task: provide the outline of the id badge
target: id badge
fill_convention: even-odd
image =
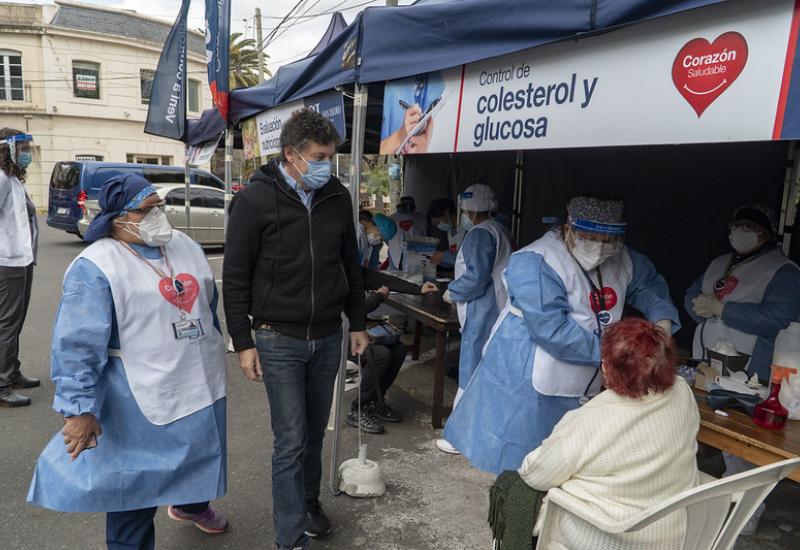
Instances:
[[[188,339],[191,340],[197,340],[205,335],[202,325],[201,319],[186,319],[172,323],[174,334],[176,340]]]

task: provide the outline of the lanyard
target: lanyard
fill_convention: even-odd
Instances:
[[[165,260],[169,273],[166,273],[146,259],[127,243],[117,239],[114,239],[133,255],[141,260],[153,270],[162,280],[166,280],[170,282],[175,292],[176,296],[177,306],[181,319],[185,319],[185,314],[183,307],[182,296],[184,292],[183,284],[175,278],[173,268],[169,260],[164,247],[160,247],[161,252]]]
[[[581,270],[588,282],[591,288],[591,297],[596,301],[599,306],[599,311],[595,311],[594,305],[590,302],[590,306],[595,315],[597,326],[595,333],[598,337],[602,337],[602,324],[599,315],[601,312],[606,310],[606,305],[603,280],[601,271],[598,265],[597,270],[599,289],[592,279],[588,272],[581,267]],[[582,405],[588,401],[588,392],[593,384],[601,369],[599,366],[594,372],[584,391],[583,395],[578,401]]]

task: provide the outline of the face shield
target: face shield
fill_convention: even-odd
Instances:
[[[32,162],[32,155],[30,146],[33,140],[32,136],[28,134],[16,134],[6,137],[1,143],[8,148],[10,157],[13,163],[21,169],[25,169]]]

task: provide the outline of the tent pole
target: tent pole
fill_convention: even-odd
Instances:
[[[798,153],[798,142],[793,141],[789,145],[787,164],[785,175],[783,193],[783,197],[779,214],[778,234],[782,237],[782,249],[787,256],[789,256],[793,234],[792,229],[796,223],[798,200],[798,194],[800,191],[800,159]]]
[[[353,208],[353,223],[358,225],[358,216],[360,204],[360,188],[361,182],[368,95],[368,89],[366,85],[361,85],[357,83],[354,90],[354,104],[353,119],[351,131],[351,154],[350,189]],[[334,424],[334,432],[329,480],[331,493],[335,496],[340,494],[338,487],[339,452],[341,441],[341,428],[343,421],[343,413],[347,407],[343,406],[346,367],[349,345],[348,324],[345,318],[340,366],[335,385],[332,416]]]
[[[233,145],[233,134],[229,125],[225,131],[225,175],[224,211],[223,215],[224,223],[224,237],[227,237],[227,230],[229,214],[229,207],[232,196],[232,167]]]
[[[188,154],[185,159],[185,170],[184,174],[185,194],[185,200],[186,230],[187,234],[192,238],[191,221],[191,198],[190,183],[191,175]]]

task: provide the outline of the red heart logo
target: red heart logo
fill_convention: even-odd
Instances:
[[[715,288],[714,293],[717,297],[717,298],[722,299],[727,296],[733,293],[736,288],[737,288],[740,281],[734,275],[725,280],[721,287]]]
[[[703,38],[692,39],[683,46],[674,60],[672,71],[673,82],[680,93],[692,107],[699,118],[709,105],[715,101],[736,79],[742,71],[748,58],[748,48],[746,40],[740,33],[732,31],[720,35],[712,44]]]
[[[598,313],[601,311],[610,311],[618,304],[618,296],[615,290],[610,287],[605,287],[602,289],[603,303],[601,303],[599,292],[594,289],[590,294],[590,301],[593,312]]]
[[[401,229],[405,232],[409,232],[412,228],[414,224],[413,220],[408,219],[410,220],[406,220],[400,221],[399,225]]]
[[[178,293],[174,287],[172,281],[168,279],[161,279],[159,283],[159,291],[166,300],[187,313],[191,312],[194,304],[199,295],[200,290],[198,281],[193,275],[186,273],[180,273],[175,278],[178,282],[178,286],[182,287],[182,292],[179,299]]]

